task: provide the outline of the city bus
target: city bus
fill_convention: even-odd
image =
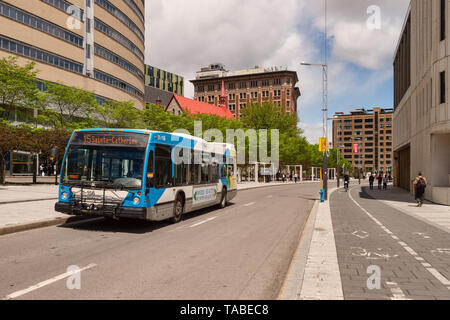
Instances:
[[[114,129],[87,129],[74,131],[67,146],[60,174],[59,200],[55,205],[55,211],[70,215],[93,215],[116,219],[128,218],[152,221],[170,220],[174,223],[179,222],[184,214],[201,209],[214,206],[222,209],[237,195],[236,172],[236,151],[234,145],[218,143],[209,143],[202,139],[190,135],[142,130]]]

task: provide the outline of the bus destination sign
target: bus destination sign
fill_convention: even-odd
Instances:
[[[149,137],[148,135],[140,134],[136,133],[114,132],[76,132],[70,143],[73,145],[82,145],[87,146],[91,145],[96,146],[131,147],[140,148],[146,148],[148,143]]]

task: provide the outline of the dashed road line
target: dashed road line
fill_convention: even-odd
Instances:
[[[201,225],[211,221],[217,219],[217,217],[212,217],[210,218],[209,218],[205,220],[201,221],[190,226],[190,228],[193,228]]]
[[[383,230],[387,233],[401,246],[411,255],[418,261],[419,261],[424,268],[428,271],[439,281],[450,290],[450,281],[442,275],[439,271],[434,268],[421,257],[410,247],[406,243],[397,239],[400,239],[387,228],[377,219],[359,204],[353,197],[349,191],[349,196],[352,201],[377,224],[380,225]]]
[[[256,202],[253,202],[243,205],[243,207],[248,207],[252,206],[256,204]]]
[[[386,284],[389,288],[393,296],[392,298],[391,296],[391,300],[412,300],[407,298],[406,297],[404,293],[400,288],[398,284],[394,282],[387,282]]]
[[[69,277],[75,274],[80,273],[89,269],[93,268],[97,266],[96,264],[91,264],[81,269],[70,271],[57,276],[39,283],[26,289],[15,292],[7,296],[6,296],[4,300],[9,300],[17,298],[33,291],[61,280]]]

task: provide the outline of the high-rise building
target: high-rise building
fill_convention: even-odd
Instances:
[[[131,100],[135,102],[135,107],[142,109],[144,105],[144,59],[145,15],[144,0],[67,0],[0,0],[0,58],[17,55],[21,64],[32,61],[36,62],[36,69],[40,70],[38,77],[42,80],[61,83],[93,91],[99,101],[108,100],[126,101]]]
[[[421,172],[427,177],[429,185],[426,189],[426,198],[440,204],[450,205],[450,103],[449,99],[450,45],[449,29],[450,25],[448,22],[450,1],[446,0],[432,1],[412,0],[403,27],[395,54],[394,65],[394,143],[396,176],[398,186],[413,192],[413,179]]]
[[[392,123],[393,109],[388,109],[375,108],[372,110],[361,109],[350,111],[349,114],[337,113],[333,122],[333,144],[334,148],[340,148],[341,153],[345,159],[352,163],[353,173],[357,177],[359,169],[361,174],[374,173],[378,173],[382,172],[386,174],[392,173],[394,160],[393,157],[393,121]],[[354,144],[358,144],[358,149],[354,149]]]
[[[145,69],[145,102],[149,104],[160,104],[166,106],[174,94],[180,96],[184,96],[184,78],[180,76],[146,64]]]
[[[225,86],[226,106],[233,114],[238,119],[246,105],[252,101],[260,103],[271,100],[283,108],[284,111],[291,114],[297,114],[297,100],[301,95],[300,90],[296,85],[298,81],[297,72],[279,68],[266,69],[257,67],[250,69],[231,72],[226,70],[222,64],[211,64],[209,67],[203,68],[198,72],[195,80],[191,80],[194,86],[194,99],[203,102],[218,106],[220,105],[220,98],[222,90],[222,81]]]

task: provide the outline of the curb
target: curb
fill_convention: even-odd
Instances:
[[[9,226],[4,227],[0,228],[0,236],[27,231],[53,226],[58,226],[70,223],[75,223],[92,219],[99,218],[95,217],[89,216],[91,217],[74,217],[60,218],[60,217],[52,219],[46,220],[25,224]]]
[[[315,223],[319,206],[319,200],[316,200],[312,209],[304,226],[304,228],[299,238],[297,248],[293,256],[292,260],[281,289],[277,298],[277,300],[299,300],[302,286],[303,284],[303,279],[309,253],[310,246],[314,230]]]
[[[58,198],[53,198],[55,197],[51,198],[38,199],[24,200],[20,200],[12,201],[0,202],[0,205],[14,204],[21,203],[35,202],[46,201],[54,200],[56,201],[59,199]]]

